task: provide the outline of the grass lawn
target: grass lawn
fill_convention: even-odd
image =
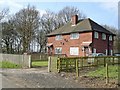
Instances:
[[[21,65],[15,64],[7,61],[3,61],[1,62],[0,63],[0,68],[21,68]]]
[[[91,76],[95,76],[102,77],[102,78],[106,76],[106,67],[102,66],[100,66],[97,70],[90,72],[86,75]],[[110,78],[113,78],[118,79],[118,65],[114,65],[113,67],[113,65],[109,65],[108,68],[108,73]]]
[[[32,67],[36,67],[37,65],[37,67],[42,66],[47,67],[48,65],[48,61],[46,60],[42,61],[32,61]]]

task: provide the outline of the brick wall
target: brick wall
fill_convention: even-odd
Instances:
[[[106,35],[106,40],[102,40],[102,33],[99,33],[99,38],[97,39],[96,40],[93,36],[93,40],[94,44],[93,42],[93,48],[96,48],[96,52],[98,53],[102,53],[106,54],[105,50],[107,49],[107,50],[113,50],[113,41],[109,41],[109,35]],[[109,51],[109,55],[110,55],[110,51]],[[109,43],[108,44],[108,42],[109,42]],[[108,45],[109,45],[109,46],[108,47]]]
[[[84,33],[80,33],[79,35],[79,39],[70,39],[70,35],[69,34],[67,35],[62,35],[63,39],[62,37],[62,40],[55,40],[55,36],[52,36],[48,37],[48,43],[53,43],[53,47],[52,51],[53,49],[52,54],[55,54],[55,48],[58,47],[62,47],[62,54],[66,54],[69,58],[71,56],[70,53],[70,47],[79,47],[79,56],[83,56],[84,54],[82,50],[82,49],[81,45],[83,41],[84,42],[92,41],[92,32],[88,32]]]

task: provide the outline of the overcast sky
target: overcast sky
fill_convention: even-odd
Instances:
[[[116,27],[117,29],[118,27],[118,2],[119,0],[91,0],[91,2],[87,0],[71,0],[73,1],[69,0],[48,0],[50,1],[46,0],[19,0],[21,1],[13,0],[0,0],[0,10],[2,10],[4,8],[9,8],[10,10],[10,14],[13,14],[17,12],[21,9],[25,7],[29,4],[32,6],[33,4],[37,9],[38,10],[39,10],[41,14],[45,13],[45,10],[50,10],[54,12],[57,12],[66,6],[72,6],[76,7],[81,11],[89,18],[90,18],[96,22],[100,24],[105,24]]]

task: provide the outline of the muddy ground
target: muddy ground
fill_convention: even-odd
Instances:
[[[58,74],[56,74],[61,76],[61,77],[70,79],[74,80],[82,86],[88,88],[118,88],[119,84],[118,86],[118,79],[110,78],[109,77],[109,82],[110,83],[106,84],[106,78],[96,77],[90,77],[85,74],[91,71],[93,71],[97,69],[96,67],[87,67],[85,68],[80,70],[79,73],[79,77],[76,77],[76,73],[74,72],[75,73],[71,72],[73,73],[69,72],[65,73],[67,72],[61,72]]]
[[[109,84],[106,84],[105,79],[105,78],[96,77],[92,77],[84,76],[86,75],[84,74],[90,70],[88,69],[89,68],[83,69],[85,70],[80,70],[80,73],[78,78],[76,78],[76,74],[74,73],[69,72],[67,73],[63,72],[57,73],[50,72],[49,74],[47,71],[47,67],[42,67],[44,68],[39,68],[23,69],[3,69],[1,72],[3,79],[2,83],[4,88],[6,87],[7,88],[14,88],[14,86],[18,88],[117,88],[118,86],[118,80],[112,79],[111,78]],[[91,70],[93,69],[93,70],[95,69],[93,67],[92,69],[90,69]],[[7,80],[7,81],[5,80],[6,78]],[[10,82],[12,83],[7,83]],[[11,85],[8,85],[9,84]]]

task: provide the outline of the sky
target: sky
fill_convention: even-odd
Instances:
[[[72,6],[76,7],[83,13],[88,17],[86,18],[90,18],[96,22],[103,25],[105,24],[111,26],[116,27],[114,28],[118,28],[118,0],[90,0],[92,1],[84,0],[48,0],[50,1],[46,0],[43,1],[39,0],[19,0],[21,1],[13,0],[0,0],[0,11],[4,8],[9,8],[10,12],[10,14],[14,14],[20,10],[21,9],[27,7],[27,6],[29,3],[32,7],[33,5],[37,8],[36,9],[40,11],[41,15],[45,13],[46,10],[51,10],[49,11],[57,12],[66,6]]]

